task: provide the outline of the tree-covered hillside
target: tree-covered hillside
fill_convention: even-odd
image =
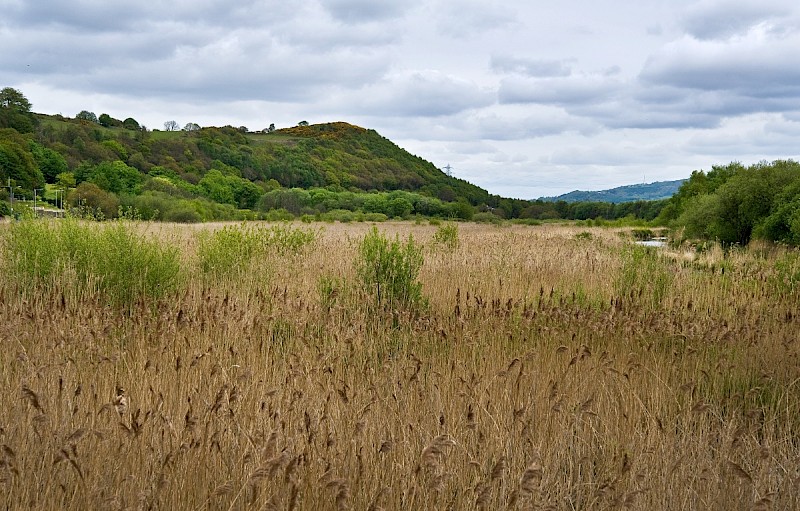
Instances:
[[[124,210],[135,211],[144,218],[186,222],[256,218],[284,218],[307,215],[346,219],[355,214],[376,218],[404,218],[412,215],[481,220],[513,219],[596,218],[614,219],[626,216],[649,219],[658,214],[660,203],[645,203],[622,206],[603,203],[547,203],[500,197],[468,182],[447,175],[426,160],[410,154],[374,131],[342,122],[311,125],[300,123],[297,127],[250,132],[244,127],[202,127],[190,122],[181,129],[175,121],[164,122],[164,130],[150,130],[131,117],[118,120],[105,113],[81,111],[73,118],[35,114],[30,103],[20,91],[6,87],[0,93],[0,213],[7,214],[10,195],[30,199],[35,192],[47,199],[66,197],[66,205],[109,218]]]

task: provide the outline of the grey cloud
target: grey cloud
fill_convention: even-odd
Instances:
[[[646,63],[640,75],[641,80],[646,84],[659,84],[691,89],[737,91],[740,95],[758,98],[773,97],[800,97],[800,68],[789,64],[795,61],[800,43],[800,32],[787,37],[771,38],[762,33],[756,33],[748,37],[725,43],[684,38],[668,45],[651,57]]]
[[[343,22],[354,23],[359,23],[390,19],[398,17],[402,15],[416,3],[408,0],[399,2],[394,0],[320,0],[320,2],[333,18]]]
[[[539,59],[529,59],[516,57],[505,55],[492,55],[490,63],[490,68],[496,73],[504,74],[515,73],[533,77],[562,77],[569,76],[572,71],[570,66],[566,61]]]
[[[137,19],[141,30],[121,29],[112,31],[78,30],[72,24],[75,13],[63,18],[58,6],[54,6],[51,18],[63,20],[62,24],[33,26],[13,31],[0,31],[0,67],[6,76],[17,81],[40,79],[69,90],[95,91],[132,96],[139,95],[177,97],[181,95],[204,100],[239,99],[295,101],[312,99],[335,88],[356,89],[380,79],[389,67],[389,59],[381,50],[395,41],[379,25],[369,24],[349,27],[319,20],[325,16],[321,11],[296,9],[293,16],[263,27],[239,26],[229,28],[223,25],[231,21],[211,16],[203,26],[156,16],[159,9],[167,9],[164,2],[155,2],[151,13],[130,8],[130,19]],[[219,8],[225,3],[214,1],[191,3],[177,1],[171,8],[176,12],[192,6],[203,12]],[[228,8],[227,16],[235,16],[236,9],[258,9],[259,2],[247,2]],[[105,12],[98,2],[82,1],[75,7],[78,11],[97,7],[99,15]],[[114,12],[127,16],[128,10]]]
[[[775,19],[789,14],[791,10],[787,1],[761,0],[707,0],[699,3],[689,10],[682,21],[683,28],[695,38],[706,40],[730,37],[734,35],[746,32],[752,27],[762,22]]]
[[[477,138],[488,140],[503,141],[529,139],[561,134],[566,132],[589,133],[595,132],[600,128],[597,124],[588,119],[571,116],[561,109],[552,107],[540,107],[534,111],[513,115],[506,112],[496,113],[483,113],[471,119],[472,130]]]
[[[455,38],[471,38],[480,33],[509,27],[517,23],[510,4],[495,0],[462,0],[458,2],[442,2],[437,11],[438,27],[441,32]]]
[[[510,77],[501,81],[498,93],[499,100],[502,104],[525,103],[551,104],[558,105],[571,105],[594,102],[604,101],[616,94],[620,87],[620,83],[612,79],[595,75],[573,75],[569,77],[535,79],[519,77]]]
[[[269,101],[308,101],[332,88],[356,88],[372,81],[385,72],[385,62],[379,57],[344,51],[330,54],[306,55],[301,59],[286,47],[265,45],[260,52],[239,52],[235,41],[223,41],[203,48],[187,48],[169,59],[156,62],[139,62],[113,72],[98,70],[89,78],[93,85],[107,91],[123,88],[133,93],[142,92],[149,94],[180,95],[217,100],[228,99],[242,100],[253,99]]]
[[[493,95],[479,88],[476,84],[437,72],[414,72],[393,77],[365,88],[357,93],[357,97],[349,100],[356,102],[352,109],[371,115],[386,115],[402,117],[411,116],[431,116],[435,117],[451,115],[470,109],[484,107],[493,102]]]
[[[150,25],[170,21],[178,23],[205,26],[229,26],[233,27],[254,26],[267,21],[277,21],[293,17],[300,9],[287,3],[261,0],[242,0],[232,4],[223,0],[156,0],[145,2],[111,2],[103,0],[74,0],[69,2],[49,1],[17,2],[4,12],[6,24],[22,27],[60,27],[81,32],[106,32],[120,30],[146,30]]]

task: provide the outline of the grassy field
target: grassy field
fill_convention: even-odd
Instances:
[[[6,509],[371,509],[800,509],[800,254],[780,248],[757,246],[724,253],[716,247],[701,253],[641,248],[621,229],[384,223],[376,233],[369,224],[197,225],[46,223],[42,221],[0,225],[0,500]],[[421,285],[421,296],[392,287],[399,278]],[[389,267],[405,271],[387,282],[367,275]],[[377,252],[398,256],[382,267],[374,257]],[[417,275],[411,256],[425,259]],[[369,252],[365,238],[386,251]]]

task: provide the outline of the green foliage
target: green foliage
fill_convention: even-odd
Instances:
[[[695,173],[672,203],[680,213],[672,226],[685,228],[686,236],[694,238],[714,239],[726,244],[746,244],[754,237],[794,244],[800,243],[800,225],[797,212],[800,193],[800,164],[790,161],[763,162],[746,168],[738,164],[732,164],[727,167],[717,167],[706,176],[701,173]]]
[[[161,217],[164,221],[180,223],[198,223],[202,221],[202,218],[192,204],[186,201],[179,201],[163,212]]]
[[[58,175],[68,171],[68,165],[66,159],[60,154],[54,150],[43,146],[35,142],[31,141],[30,146],[33,157],[47,183],[55,183]]]
[[[112,118],[112,117],[105,113],[102,113],[98,118],[98,122],[101,126],[108,127],[123,127],[123,122],[117,119]]]
[[[76,114],[75,118],[81,120],[93,123],[100,123],[95,113],[83,110],[77,114]]]
[[[672,284],[673,275],[665,265],[669,264],[661,257],[656,249],[639,245],[633,245],[625,248],[621,255],[622,264],[619,275],[615,282],[615,289],[619,297],[623,300],[636,300],[646,304],[653,309],[659,309]]]
[[[337,303],[342,293],[345,286],[344,280],[338,277],[326,275],[322,275],[319,280],[317,288],[320,296],[320,303],[324,309],[329,310]]]
[[[433,239],[435,243],[449,250],[454,250],[458,248],[460,243],[459,238],[459,233],[457,224],[453,223],[447,223],[447,224],[440,226],[434,234]]]
[[[245,209],[254,208],[262,194],[262,190],[255,184],[242,178],[232,175],[225,175],[219,170],[210,170],[198,183],[198,188],[203,195],[217,202],[230,204]]]
[[[81,216],[85,216],[98,219],[110,219],[116,217],[120,204],[118,197],[114,193],[105,191],[93,183],[88,182],[84,182],[67,195],[67,201],[72,207],[72,213]]]
[[[124,128],[128,130],[137,131],[141,129],[141,127],[138,122],[134,119],[129,117],[124,120],[122,124]]]
[[[48,183],[65,171],[73,172],[78,183],[89,181],[123,198],[150,190],[166,192],[175,203],[188,198],[171,214],[163,207],[159,220],[173,214],[175,219],[192,220],[198,215],[202,220],[256,217],[238,208],[263,212],[267,218],[286,218],[286,213],[270,211],[283,209],[295,216],[309,214],[318,218],[336,210],[346,210],[353,214],[333,213],[344,221],[361,221],[372,215],[384,215],[388,218],[408,218],[413,215],[470,220],[476,211],[491,208],[499,218],[590,218],[634,215],[638,218],[653,218],[659,209],[656,205],[642,204],[618,210],[601,205],[562,206],[555,203],[545,206],[528,201],[498,197],[461,179],[448,176],[428,162],[408,153],[374,131],[343,123],[307,125],[264,133],[250,133],[236,127],[203,128],[189,122],[184,131],[149,131],[132,118],[120,121],[104,113],[97,119],[92,112],[83,111],[75,119],[29,114],[30,105],[18,91],[10,90],[13,101],[25,115],[42,122],[34,137],[35,143],[45,150],[35,153],[35,164],[41,168]],[[165,176],[174,189],[144,187],[147,174]],[[126,169],[135,169],[140,175],[129,173]],[[37,171],[31,167],[25,174]]]
[[[280,225],[269,227],[243,225],[237,226],[228,226],[212,231],[203,231],[198,234],[198,265],[202,273],[216,279],[225,278],[251,272],[263,271],[264,267],[257,267],[257,263],[263,262],[271,253],[283,256],[298,255],[315,242],[317,238],[317,231],[298,229]]]
[[[0,129],[8,128],[13,129],[19,133],[31,133],[34,131],[36,122],[34,116],[30,113],[31,104],[23,94],[18,90],[8,87],[0,89]]]
[[[473,215],[472,220],[479,223],[488,223],[498,225],[502,224],[503,220],[502,218],[490,212],[481,212]]]
[[[45,182],[44,177],[38,167],[31,151],[29,139],[12,129],[0,129],[0,182],[4,187],[10,177],[12,186],[19,186],[26,190],[43,187]]]
[[[362,240],[356,265],[357,272],[365,289],[374,296],[377,304],[392,309],[399,306],[414,309],[425,305],[426,301],[422,294],[422,285],[417,278],[424,262],[422,247],[415,243],[411,235],[404,244],[397,237],[392,242],[374,226]]]
[[[773,271],[768,280],[770,287],[775,291],[777,295],[788,296],[795,296],[800,295],[800,254],[796,252],[788,252],[777,258],[774,264]]]
[[[140,185],[144,181],[144,176],[136,169],[127,165],[119,160],[114,161],[106,161],[91,167],[83,167],[80,169],[81,175],[77,178],[81,181],[87,181],[95,184],[104,190],[116,194],[133,194],[137,192]]]
[[[11,274],[22,289],[28,292],[66,288],[79,297],[98,291],[116,306],[130,306],[143,297],[158,299],[172,294],[179,286],[181,279],[181,267],[177,248],[139,234],[128,224],[119,221],[103,227],[96,224],[84,224],[70,218],[54,223],[30,220],[15,223],[10,227],[3,252],[5,270]]]

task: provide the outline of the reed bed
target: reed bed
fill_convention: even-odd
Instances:
[[[314,232],[313,240],[289,252],[264,243],[225,275],[201,269],[210,234],[221,229],[272,229],[266,226],[123,224],[136,237],[177,251],[181,272],[170,288],[141,294],[121,305],[102,284],[105,274],[79,275],[73,262],[33,286],[12,269],[11,225],[1,226],[3,272],[0,287],[0,497],[6,509],[207,509],[211,510],[392,509],[800,509],[800,348],[800,258],[796,252],[767,246],[675,256],[635,246],[623,231],[598,228],[457,225],[458,244],[440,243],[437,226],[389,222],[378,227],[387,239],[412,240],[423,250],[424,264],[419,275],[425,303],[388,307],[379,304],[358,276],[359,247],[371,224],[291,225]]]

